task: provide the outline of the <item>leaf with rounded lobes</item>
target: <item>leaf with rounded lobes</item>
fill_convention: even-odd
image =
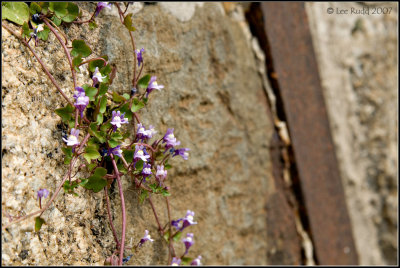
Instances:
[[[101,68],[100,71],[102,75],[109,75],[111,73],[112,69],[110,64],[107,64],[107,65]],[[107,57],[106,60],[108,60]]]
[[[181,265],[190,265],[190,264],[193,259],[194,258],[186,257],[182,257],[181,260]]]
[[[161,189],[160,191],[163,196],[166,197],[172,195],[165,189]]]
[[[130,99],[130,95],[126,93],[124,93],[123,96],[126,100]]]
[[[100,128],[101,131],[104,132],[108,131],[111,127],[112,126],[110,122],[107,123],[102,125]]]
[[[168,241],[169,243],[170,232],[168,231],[170,230],[166,231],[163,237],[167,243]]]
[[[49,7],[49,2],[39,2],[39,6],[41,7],[41,13],[45,15],[47,15]]]
[[[49,5],[49,10],[54,12],[57,17],[61,18],[67,15],[68,14],[67,5],[68,7],[68,2],[50,2]]]
[[[94,96],[97,94],[98,90],[97,88],[89,86],[90,85],[85,84],[81,87],[85,90],[86,97],[87,95],[92,102],[94,100]]]
[[[30,8],[30,12],[32,15],[35,14],[41,13],[42,7],[37,4],[38,3],[32,2],[31,1]]]
[[[73,49],[71,51],[71,55],[74,57],[78,56],[80,54],[83,56],[81,57],[86,57],[90,55],[92,52],[92,51],[89,46],[87,46],[84,40],[80,40],[76,39],[74,41],[73,39],[72,45]]]
[[[96,159],[99,157],[100,157],[100,153],[98,151],[95,147],[87,146],[85,149],[84,157],[90,165],[91,161],[91,160]]]
[[[99,26],[93,21],[90,21],[89,24],[89,29],[92,30],[96,28],[97,27]]]
[[[79,56],[74,57],[72,61],[74,67],[78,67],[82,62],[83,60],[81,55],[77,55]],[[76,69],[79,71],[79,68]]]
[[[123,154],[125,159],[127,163],[132,163],[134,154],[134,150],[123,150]]]
[[[102,115],[106,110],[107,104],[107,100],[106,96],[103,96],[100,101],[99,113],[100,112]]]
[[[98,167],[98,169],[97,167],[94,173],[94,176],[104,177],[107,173],[107,170],[106,169],[102,167]]]
[[[89,177],[87,182],[82,186],[85,188],[91,190],[96,193],[100,191],[107,185],[107,181],[104,179],[102,177],[93,175],[94,176]]]
[[[29,28],[29,26],[27,22],[24,22],[23,26],[22,27],[23,32],[22,33],[22,37],[26,37],[29,38],[31,33],[35,32],[33,30]]]
[[[148,198],[149,194],[148,196],[148,191],[146,190],[142,190],[141,194],[140,192],[139,201],[141,203],[143,203],[144,200]]]
[[[64,16],[62,18],[63,21],[68,22],[68,23],[73,21],[78,17],[79,13],[79,9],[77,5],[71,2],[68,2],[67,10],[67,14]]]
[[[110,139],[108,142],[111,148],[114,148],[120,144],[120,142],[113,139]]]
[[[169,169],[173,167],[169,164],[165,164],[164,166],[165,170],[168,170]]]
[[[2,5],[2,19],[6,19],[15,23],[19,25],[23,25],[25,23],[23,22],[28,22],[30,17],[30,13],[29,8],[27,4],[23,2],[3,2]]]
[[[96,121],[97,125],[99,125],[103,123],[103,114],[99,113],[98,115],[97,113],[97,120]]]
[[[143,169],[143,164],[144,164],[143,160],[138,160],[135,165],[135,170],[140,171]]]
[[[123,105],[120,109],[121,113],[125,113],[125,116],[124,117],[128,119],[130,121],[132,118],[133,114],[129,108],[129,103],[127,103]]]
[[[109,87],[106,83],[100,83],[99,90],[99,94],[97,95],[101,96],[105,94],[108,90],[108,86]]]
[[[150,80],[151,78],[152,77],[148,74],[144,76],[138,81],[138,86],[142,88],[147,88]]]
[[[183,232],[179,231],[172,237],[173,241],[178,242],[180,239],[182,235],[182,233]]]
[[[44,222],[45,224],[44,218],[43,220],[40,216],[36,216],[38,217],[35,217],[35,232],[41,231],[40,230],[42,226]]]
[[[132,26],[132,13],[130,13],[126,15],[124,19],[124,24],[126,28],[130,31],[134,31],[136,30],[135,27]]]
[[[118,103],[125,101],[125,98],[124,98],[117,93],[118,92],[113,91],[113,96],[112,94],[113,100],[114,101]]]
[[[133,102],[131,109],[132,112],[136,112],[142,108],[145,107],[145,104],[141,101],[136,98],[135,99],[134,97]]]
[[[61,117],[63,122],[66,123],[68,123],[70,119],[71,118],[74,111],[74,107],[70,104],[67,104],[67,106],[62,108],[57,109],[56,108],[55,113]]]
[[[62,21],[61,19],[54,15],[51,19],[54,23],[56,26],[60,26]]]
[[[103,60],[94,60],[89,62],[88,69],[92,72],[94,72],[97,66],[100,69],[104,67],[105,63]],[[107,56],[106,56],[101,56],[101,58],[104,58],[107,62],[108,58]]]
[[[93,164],[89,164],[87,167],[88,171],[91,172],[97,165],[97,163],[91,163]]]
[[[120,133],[116,132],[113,132],[115,133],[111,134],[111,138],[115,140],[118,140],[123,138],[123,137]]]
[[[41,31],[37,33],[37,37],[42,40],[45,41],[49,38],[48,37],[50,30],[47,26],[44,26],[44,27],[43,31]]]

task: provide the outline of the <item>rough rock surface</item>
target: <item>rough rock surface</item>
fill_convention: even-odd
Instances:
[[[398,38],[398,4],[381,2],[377,3],[306,3],[323,87],[334,140],[346,194],[349,211],[352,222],[355,241],[361,265],[381,265],[390,264],[394,265],[398,262],[397,257],[398,195],[397,191],[398,161],[397,151],[398,145],[397,137],[398,117],[398,78],[397,74],[398,58],[397,50]],[[369,14],[351,14],[352,11],[369,9]],[[330,6],[335,10],[333,14],[326,13]],[[337,14],[337,10],[347,10],[347,14]],[[387,14],[375,14],[379,8]]]
[[[220,3],[193,4],[194,14],[180,19],[168,10],[168,4],[145,5],[136,2],[133,8],[136,46],[146,48],[144,73],[157,75],[159,83],[165,85],[164,91],[152,93],[150,103],[141,114],[142,122],[155,126],[160,136],[170,127],[175,128],[175,134],[184,146],[191,148],[189,160],[176,159],[171,163],[174,167],[168,174],[171,187],[172,219],[183,217],[187,209],[195,211],[198,225],[191,227],[196,241],[191,250],[191,256],[203,255],[203,264],[216,265],[266,264],[267,233],[265,204],[273,190],[268,148],[273,126],[267,116],[267,102],[264,91],[263,79],[259,76],[256,58],[252,51],[247,27],[240,12],[228,17]],[[53,192],[67,170],[63,162],[62,122],[53,110],[66,104],[29,51],[13,36],[3,29],[2,39],[2,224],[8,222],[6,215],[28,214],[38,209],[35,192],[40,188],[46,188]],[[116,247],[108,222],[103,192],[96,194],[79,188],[79,198],[62,193],[43,215],[46,223],[38,233],[34,232],[33,218],[2,231],[2,265],[101,265]],[[70,39],[85,39],[93,49],[94,55],[107,54],[111,62],[118,66],[118,73],[112,88],[120,93],[129,92],[133,63],[129,35],[121,25],[115,11],[105,10],[97,17],[100,27],[91,32],[86,26],[72,25],[63,29]],[[137,243],[147,228],[155,241],[148,243],[129,261],[129,265],[167,264],[167,247],[159,235],[149,203],[138,205],[138,196],[128,179],[124,178],[125,198],[127,205],[127,242]],[[72,99],[73,87],[68,64],[56,39],[51,33],[48,43],[41,42],[35,49],[68,96]],[[112,196],[114,223],[119,234],[121,228],[119,198],[115,190]],[[153,198],[162,222],[166,222],[166,207],[162,198]],[[95,9],[94,3],[80,3],[85,18]],[[88,75],[78,74],[78,85],[89,82]],[[18,27],[7,22],[14,30]]]

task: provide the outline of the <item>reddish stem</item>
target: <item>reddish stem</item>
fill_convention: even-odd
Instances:
[[[110,207],[110,203],[108,195],[108,190],[106,185],[104,189],[105,190],[105,194],[107,207],[107,211],[110,223],[111,228],[114,236],[114,238],[117,244],[117,249],[120,245],[120,244],[118,240],[117,235],[115,228],[113,224],[111,212]]]

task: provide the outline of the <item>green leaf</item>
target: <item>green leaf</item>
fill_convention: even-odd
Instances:
[[[178,242],[180,239],[182,235],[182,232],[180,231],[176,233],[172,238],[174,242]]]
[[[125,159],[127,163],[131,163],[133,160],[134,154],[134,150],[124,150],[123,153]]]
[[[135,99],[134,97],[133,102],[131,109],[132,112],[136,112],[142,108],[145,107],[145,104],[141,101],[136,98]]]
[[[150,80],[151,78],[152,77],[148,74],[144,76],[137,82],[139,83],[137,83],[139,87],[143,88],[147,88]]]
[[[129,103],[127,103],[123,105],[120,109],[121,113],[125,113],[124,117],[126,118],[130,121],[132,118],[133,114],[129,108]]]
[[[87,95],[92,102],[94,100],[94,96],[97,94],[98,90],[97,88],[89,86],[90,85],[85,84],[81,87],[85,90],[86,97]]]
[[[72,151],[72,147],[64,147],[62,148],[61,148],[63,152],[64,152],[67,157],[72,157],[73,155]]]
[[[135,166],[135,170],[141,171],[143,168],[143,164],[144,164],[143,160],[138,160],[138,162],[136,162]]]
[[[143,98],[144,105],[145,104],[147,104],[148,100],[148,98]]]
[[[111,134],[111,138],[115,140],[119,140],[123,138],[123,137],[120,133],[116,132],[115,132]]]
[[[126,100],[130,99],[130,95],[126,93],[124,93],[123,96]]]
[[[50,30],[47,26],[44,26],[44,27],[43,31],[41,31],[37,33],[37,37],[42,40],[45,41],[49,38],[48,37]]]
[[[85,152],[84,157],[88,162],[90,165],[91,161],[91,160],[96,159],[99,157],[100,157],[100,155],[97,149],[93,147],[89,146],[88,145],[85,149]]]
[[[66,123],[68,123],[73,114],[74,110],[74,107],[70,104],[69,103],[66,107],[57,109],[56,108],[55,113],[61,117],[63,122]]]
[[[51,19],[54,23],[56,26],[60,26],[62,22],[62,20],[56,16],[53,16]]]
[[[2,19],[7,19],[19,25],[23,25],[24,23],[29,21],[30,13],[29,8],[27,4],[23,2],[3,2],[2,5]]]
[[[107,173],[107,169],[106,169],[102,167],[98,167],[98,169],[97,167],[94,173],[94,176],[104,177]]]
[[[165,164],[164,166],[165,170],[168,170],[169,169],[173,167],[169,164]]]
[[[168,229],[167,233],[166,231],[163,237],[167,243],[168,242],[169,242],[170,233]]]
[[[49,6],[49,2],[39,2],[39,6],[40,6],[42,10],[41,11],[42,14],[47,15],[48,10]]]
[[[83,187],[90,190],[90,189],[94,191],[96,193],[100,191],[107,185],[107,181],[104,179],[98,176],[93,176],[89,177],[87,182],[83,185]]]
[[[89,164],[87,167],[89,172],[91,172],[97,165],[97,163],[91,163],[93,164]]]
[[[103,114],[99,113],[98,115],[97,113],[97,117],[96,121],[97,125],[99,125],[103,123]]]
[[[124,24],[126,28],[130,31],[134,31],[136,30],[135,27],[132,26],[132,13],[129,13],[124,19]]]
[[[110,122],[107,123],[102,125],[100,128],[101,131],[104,132],[108,131],[111,127],[112,126]]]
[[[105,94],[108,90],[108,86],[109,87],[106,83],[100,83],[99,90],[99,94],[97,95],[101,96]]]
[[[114,148],[120,144],[120,142],[113,139],[110,139],[108,142],[111,148]]]
[[[30,7],[30,12],[33,16],[33,14],[41,13],[42,8],[36,3],[35,2],[31,2]]]
[[[96,67],[100,68],[99,69],[99,70],[104,67],[104,63],[105,64],[103,60],[94,60],[90,62],[89,61],[88,70],[89,68],[90,72],[94,72]],[[107,61],[108,56],[104,56],[100,57],[103,58]]]
[[[117,102],[118,103],[125,101],[125,98],[124,98],[117,93],[118,92],[113,91],[113,95],[112,98],[113,96],[113,101]]]
[[[80,54],[83,56],[81,57],[86,57],[90,55],[92,52],[92,51],[89,46],[87,46],[84,40],[80,40],[76,39],[74,41],[73,39],[72,45],[73,49],[71,51],[71,55],[74,57],[78,56]]]
[[[68,1],[67,11],[68,13],[61,19],[66,22],[71,22],[75,20],[78,16],[79,14],[79,9],[77,5],[73,3],[69,2]]]
[[[68,7],[68,2],[50,2],[49,5],[49,10],[54,12],[57,17],[61,18],[67,15],[68,14],[67,5]]]
[[[33,30],[29,28],[29,26],[27,22],[24,22],[23,27],[22,25],[23,34],[22,32],[22,37],[26,37],[28,38],[30,37],[30,33],[31,33],[35,32]]]
[[[107,97],[105,96],[103,96],[100,101],[99,113],[100,112],[102,114],[106,111],[107,103]]]
[[[181,265],[188,265],[192,262],[193,258],[187,257],[182,257],[181,260],[181,262],[182,260]]]
[[[75,59],[74,57],[72,61],[73,65],[74,66],[78,67],[82,62],[83,60],[81,56],[82,55],[79,55],[75,57]]]
[[[40,218],[40,216],[36,216],[38,217],[35,217],[35,230],[36,232],[40,231],[41,227],[42,227],[43,223],[45,223],[44,219]]]
[[[143,203],[144,200],[148,198],[148,191],[146,190],[142,190],[142,192],[140,194],[139,199],[140,203]]]
[[[172,195],[165,189],[161,189],[160,191],[163,196],[166,197]]]
[[[92,30],[96,28],[97,27],[99,26],[93,21],[90,21],[89,24],[89,29]]]
[[[105,75],[109,75],[111,73],[112,69],[110,65],[111,64],[107,64],[107,65],[101,68],[100,71],[103,76]],[[108,60],[108,57],[105,59]]]

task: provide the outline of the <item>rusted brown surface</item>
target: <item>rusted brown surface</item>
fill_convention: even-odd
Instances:
[[[273,64],[273,69],[277,77],[277,84],[284,109],[284,113],[287,121],[292,142],[295,160],[297,166],[302,194],[307,212],[312,238],[314,244],[317,264],[328,265],[353,265],[359,263],[353,240],[351,226],[344,198],[344,194],[333,144],[315,57],[307,19],[303,3],[287,3],[267,2],[261,4],[270,54]]]

